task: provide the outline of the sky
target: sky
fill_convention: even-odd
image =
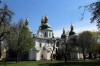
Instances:
[[[87,11],[86,10],[84,16],[83,20],[80,20],[81,16],[81,13],[83,13],[84,8],[78,9],[79,6],[89,5],[90,4],[97,1],[98,0],[0,0],[3,2],[0,5],[1,8],[5,2],[8,6],[10,10],[11,9],[15,14],[12,19],[12,22],[18,22],[21,18],[25,20],[27,18],[26,14],[28,14],[29,24],[29,25],[33,32],[34,33],[36,34],[38,30],[38,28],[41,24],[41,20],[42,16],[45,16],[46,12],[48,17],[48,22],[52,28],[52,29],[54,33],[55,37],[60,37],[62,33],[63,27],[66,31],[70,31],[70,28],[71,22],[74,27],[74,31],[77,33],[79,33],[86,30],[95,31],[97,31],[96,23],[90,23],[91,13]]]

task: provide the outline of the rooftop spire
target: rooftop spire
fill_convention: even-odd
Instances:
[[[44,22],[44,17],[42,15],[41,22],[41,26]]]
[[[28,14],[26,14],[25,26],[26,24],[27,26],[29,22],[28,18]]]
[[[65,30],[63,26],[63,34],[65,34]]]
[[[73,26],[71,21],[71,27],[70,25],[71,31],[72,31],[74,27]]]
[[[44,19],[45,19],[45,23],[47,23],[48,22],[47,11],[46,11]]]

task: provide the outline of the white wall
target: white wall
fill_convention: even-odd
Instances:
[[[81,53],[79,53],[79,59],[83,59],[83,54]]]
[[[51,51],[49,53],[46,50],[45,51],[43,49],[44,46],[47,46],[53,50],[53,47],[51,45],[53,44],[54,45],[54,42],[51,43],[51,42],[49,42],[49,46],[46,39],[35,38],[34,41],[35,42],[35,46],[40,47],[41,49],[40,51],[36,52],[36,60],[41,60],[41,56],[43,54],[43,57],[48,60],[50,60],[51,59],[50,57],[52,52]],[[55,49],[55,51],[53,51],[53,53],[55,53],[56,49]],[[40,47],[40,43],[41,43],[41,47]],[[57,49],[58,47],[56,47],[56,45],[55,46]],[[52,33],[51,33],[52,34]],[[52,35],[51,36],[52,36]]]
[[[51,54],[50,52],[49,52],[47,52],[47,58],[45,59],[49,60],[52,59],[50,58]]]
[[[40,52],[41,51],[36,51],[36,60],[40,60],[41,59]]]
[[[40,38],[44,38],[44,37],[45,31],[47,36],[49,38],[51,38],[52,37],[52,32],[54,31],[50,30],[39,30],[38,33],[38,37]],[[51,36],[49,36],[49,32],[51,35]]]

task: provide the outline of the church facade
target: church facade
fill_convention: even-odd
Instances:
[[[34,39],[34,48],[33,48],[29,51],[28,60],[43,60],[41,59],[50,60],[51,58],[51,53],[53,53],[53,55],[58,47],[56,44],[57,42],[55,37],[54,39],[54,34],[52,29],[50,25],[48,23],[48,17],[46,16],[42,18],[41,21],[41,25],[39,26],[39,30],[36,32],[38,33],[33,35]]]
[[[55,38],[54,35],[53,31],[51,27],[48,22],[48,17],[46,16],[42,18],[41,21],[41,25],[40,25],[38,30],[37,33],[38,34],[33,34],[34,40],[34,46],[28,53],[28,60],[43,60],[41,59],[46,60],[50,60],[53,53],[54,54],[55,54],[57,49],[63,45],[60,44],[62,43],[58,41],[60,40],[56,40],[59,38]],[[83,58],[81,53],[71,53],[71,57],[73,58],[77,58],[78,59]],[[66,33],[64,29],[63,28],[63,35],[62,33],[61,38],[58,39],[61,39],[68,37],[66,35]],[[71,24],[71,31],[69,32],[69,36],[73,35],[76,33],[73,31],[73,27]]]

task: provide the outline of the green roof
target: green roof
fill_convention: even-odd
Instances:
[[[72,29],[69,33],[69,36],[76,34]]]
[[[66,34],[62,34],[61,37],[62,38],[66,38]]]
[[[27,25],[24,27],[27,28],[31,33],[32,31],[32,29]]]
[[[36,46],[34,46],[35,50],[41,50],[40,47]]]
[[[44,23],[46,24],[41,25],[41,30],[46,30],[44,29],[51,30],[52,30],[50,25],[48,23]]]
[[[48,46],[44,46],[43,49],[49,51],[50,51],[50,48]]]

